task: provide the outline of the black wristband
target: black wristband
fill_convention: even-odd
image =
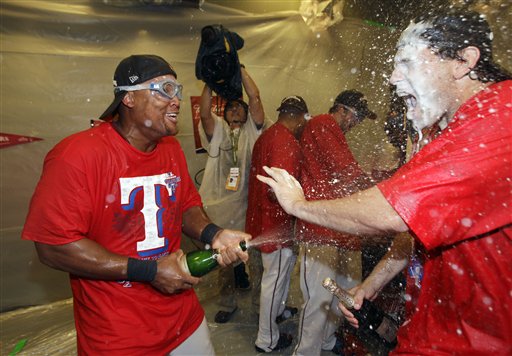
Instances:
[[[200,237],[200,241],[211,245],[213,240],[215,236],[219,231],[223,230],[222,228],[218,226],[213,223],[211,223],[207,225],[206,226],[201,233]]]
[[[127,280],[131,281],[146,282],[152,282],[156,276],[157,270],[157,262],[154,260],[141,260],[133,258],[128,258],[127,271]]]

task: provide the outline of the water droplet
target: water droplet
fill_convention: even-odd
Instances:
[[[473,219],[468,218],[465,218],[461,219],[461,225],[465,226],[466,227],[471,227],[473,223],[472,220]]]
[[[489,297],[483,297],[483,299],[482,300],[485,305],[489,306],[493,304],[492,299]]]

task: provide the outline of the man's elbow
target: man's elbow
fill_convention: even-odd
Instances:
[[[55,269],[59,269],[58,264],[57,266],[55,255],[51,250],[52,249],[51,245],[35,242],[35,247],[38,255],[39,261],[43,264]]]
[[[396,215],[389,219],[388,222],[389,226],[389,230],[396,233],[401,233],[409,231],[409,228],[402,218],[397,214]]]

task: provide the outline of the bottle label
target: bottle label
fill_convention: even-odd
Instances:
[[[385,340],[390,343],[392,343],[395,341],[397,332],[398,331],[398,327],[393,321],[386,317],[384,317],[381,323],[376,330],[377,334]]]

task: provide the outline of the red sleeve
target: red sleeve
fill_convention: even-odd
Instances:
[[[23,238],[48,244],[66,244],[84,238],[89,228],[91,217],[91,194],[87,191],[86,174],[73,165],[60,158],[55,158],[55,151],[51,151],[45,160],[43,173],[32,198],[29,211],[22,236]]]
[[[512,182],[510,178],[512,171],[512,125],[510,111],[502,102],[482,106],[483,99],[459,114],[459,119],[449,126],[439,137],[423,148],[411,161],[396,172],[394,176],[378,185],[382,193],[415,234],[428,249],[452,244],[478,235],[487,233],[512,222]]]

